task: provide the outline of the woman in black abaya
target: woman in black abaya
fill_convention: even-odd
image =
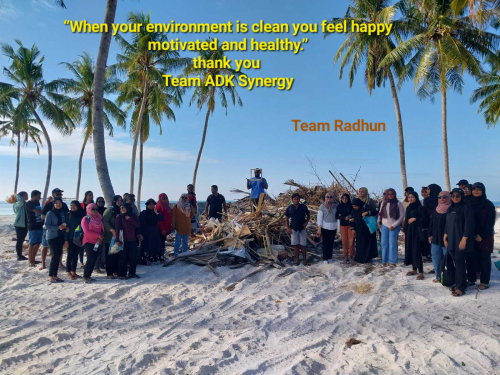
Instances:
[[[428,219],[427,214],[422,206],[417,192],[408,192],[408,199],[410,203],[406,209],[403,230],[405,237],[405,265],[412,265],[412,271],[408,272],[407,276],[416,275],[418,272],[417,280],[423,280],[424,276],[423,272],[422,249],[423,239],[427,239],[427,235],[423,234],[422,229],[428,227]]]
[[[353,211],[352,209],[351,230],[355,231],[355,246],[356,250],[355,254],[354,261],[360,263],[369,263],[374,258],[378,256],[376,237],[376,232],[372,234],[363,218],[366,216],[377,216],[377,211],[373,206],[366,204],[358,198],[354,198],[352,202]]]

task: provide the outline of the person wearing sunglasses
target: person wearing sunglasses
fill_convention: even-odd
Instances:
[[[136,201],[135,195],[130,193],[128,195],[127,193],[127,198],[125,199],[125,203],[127,203],[131,205],[133,212],[135,215],[139,216],[139,211],[135,203]]]
[[[86,284],[94,280],[91,276],[94,269],[95,263],[99,253],[99,249],[103,246],[104,235],[105,231],[101,216],[98,212],[97,207],[93,202],[86,207],[87,216],[82,219],[81,224],[84,234],[82,244],[87,255],[87,260],[85,264],[83,279]]]
[[[476,277],[474,267],[474,259],[473,255],[474,245],[474,213],[470,204],[465,203],[463,190],[459,188],[454,188],[451,193],[451,197],[452,203],[447,212],[444,239],[444,245],[450,253],[453,258],[455,265],[455,287],[452,287],[452,296],[459,297],[464,295],[467,287],[467,273],[469,278],[469,285],[474,285]]]
[[[393,267],[398,263],[398,235],[403,218],[403,205],[397,198],[395,189],[390,188],[385,190],[386,194],[378,215],[378,225],[381,232],[382,262],[383,266],[387,266],[389,264]]]
[[[348,262],[354,259],[355,252],[354,251],[354,233],[351,229],[351,224],[350,220],[352,217],[352,207],[351,200],[349,194],[345,193],[341,197],[341,202],[337,207],[336,218],[340,223],[340,231],[342,244],[343,248],[344,262]]]
[[[489,288],[489,284],[491,273],[491,255],[493,251],[494,241],[494,228],[496,215],[496,211],[492,202],[487,199],[484,183],[477,182],[472,185],[472,197],[469,202],[473,209],[475,221],[474,234],[474,241],[475,271],[479,273],[480,283],[476,289],[483,290]]]
[[[99,214],[103,215],[106,209],[105,204],[105,200],[103,197],[99,197],[96,199],[96,203]]]
[[[438,205],[432,214],[430,219],[428,235],[428,241],[431,245],[432,262],[434,267],[435,277],[433,280],[434,284],[440,282],[440,268],[441,262],[447,250],[444,244],[444,235],[446,224],[447,211],[451,205],[451,199],[449,191],[441,191],[438,196]]]
[[[330,191],[325,194],[325,199],[319,208],[317,218],[317,224],[318,228],[316,236],[322,236],[323,240],[323,260],[328,263],[333,263],[332,259],[334,242],[337,231],[337,205],[334,199],[334,193]]]
[[[191,219],[195,216],[195,212],[193,207],[189,201],[188,194],[184,193],[181,196],[178,202],[174,206],[172,210],[172,227],[175,232],[174,257],[177,257],[179,253],[179,249],[182,241],[182,252],[185,253],[188,251],[188,246],[189,236],[191,232]]]
[[[424,280],[422,255],[421,252],[421,244],[423,237],[422,228],[427,226],[427,215],[420,202],[418,193],[411,191],[407,194],[408,198],[409,204],[406,210],[404,223],[403,226],[403,231],[405,239],[405,257],[404,264],[407,266],[412,264],[412,271],[408,271],[407,276],[417,275],[417,280]]]
[[[156,208],[156,203],[154,199],[151,198],[146,201],[146,209],[142,211],[139,217],[141,234],[143,238],[141,245],[143,260],[148,266],[155,262],[164,260],[163,255],[163,245],[161,244],[160,235],[158,229],[159,222],[163,221],[165,218]]]

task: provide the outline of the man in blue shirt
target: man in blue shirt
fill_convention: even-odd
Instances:
[[[254,171],[255,175],[255,178],[247,179],[247,189],[251,189],[251,196],[250,196],[252,204],[257,208],[259,199],[261,193],[265,193],[266,188],[267,190],[268,186],[266,179],[261,177],[262,170],[258,168]]]

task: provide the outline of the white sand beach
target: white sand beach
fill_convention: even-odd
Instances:
[[[13,217],[1,217],[0,222],[0,300],[3,306],[0,310],[0,374],[7,374],[356,374],[363,373],[386,374],[500,374],[500,272],[493,266],[491,288],[480,292],[470,289],[462,298],[452,298],[447,288],[432,283],[432,275],[427,273],[424,282],[405,276],[407,269],[401,266],[391,270],[376,265],[372,270],[363,266],[348,267],[337,262],[331,265],[321,263],[307,267],[299,266],[290,276],[278,277],[282,270],[271,269],[244,280],[231,293],[223,288],[255,269],[248,265],[240,269],[218,268],[220,279],[205,268],[179,263],[167,268],[159,266],[137,268],[141,279],[124,281],[108,280],[96,274],[98,281],[89,285],[77,280],[51,285],[46,280],[47,272],[27,268],[26,262],[15,261]],[[497,233],[493,262],[500,259],[500,237]],[[352,337],[362,342],[349,348],[345,343]],[[433,266],[425,263],[426,272]]]

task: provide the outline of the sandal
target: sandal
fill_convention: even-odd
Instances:
[[[458,289],[456,289],[452,294],[452,296],[456,297],[460,297],[466,294],[465,292]]]
[[[410,276],[417,275],[417,272],[415,271],[410,271],[406,273],[406,276]]]
[[[420,274],[416,277],[416,280],[424,280],[424,275],[422,274],[424,273]]]
[[[434,283],[438,283],[441,281],[437,279],[433,279],[432,282]]]
[[[106,277],[109,279],[115,279],[117,278],[113,275],[111,275]]]
[[[489,285],[485,284],[481,284],[483,283],[480,284],[475,288],[479,290],[484,290],[489,288]]]

